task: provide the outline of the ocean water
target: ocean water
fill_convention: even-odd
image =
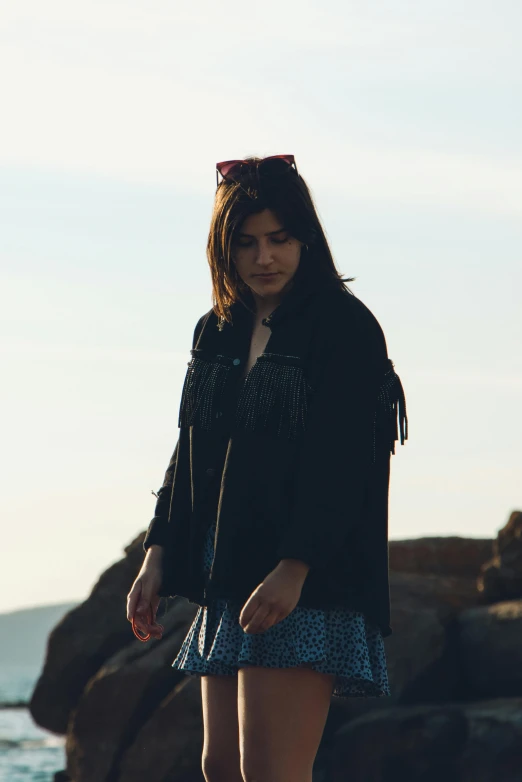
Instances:
[[[40,672],[39,667],[25,666],[3,665],[0,671],[0,782],[52,782],[55,772],[65,768],[65,739],[41,728],[35,724],[27,708],[22,707],[12,708],[5,708],[5,704],[29,700]]]

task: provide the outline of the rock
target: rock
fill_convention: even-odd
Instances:
[[[150,718],[142,727],[121,761],[117,782],[142,782],[143,778],[150,782],[204,782],[202,767],[203,735],[203,724],[200,677],[184,675],[184,679],[176,687],[159,705]]]
[[[393,540],[389,542],[389,566],[391,570],[396,571],[413,573],[468,577],[476,578],[482,565],[491,558],[493,551],[493,540],[489,538],[468,538],[456,536],[446,537],[423,537],[415,539]]]
[[[141,533],[131,544],[124,549],[126,556],[108,568],[100,577],[85,602],[68,612],[54,628],[48,638],[44,666],[31,697],[29,708],[34,721],[43,728],[59,734],[65,734],[71,711],[76,705],[87,682],[111,656],[134,640],[131,626],[126,617],[126,598],[143,562],[144,554],[142,546],[145,533]]]
[[[337,737],[353,723],[367,719],[358,735],[363,749],[367,730],[373,742],[380,729],[396,713],[397,725],[376,755],[375,768],[361,756],[360,763],[366,776],[347,776],[351,781],[395,782],[396,777],[370,776],[384,771],[379,765],[381,756],[389,758],[388,768],[401,770],[400,782],[425,772],[422,782],[451,781],[452,764],[465,754],[471,723],[484,726],[487,719],[469,719],[461,704],[473,696],[513,695],[507,684],[521,685],[515,669],[522,669],[515,639],[520,636],[519,607],[491,610],[477,586],[477,574],[492,552],[493,541],[453,537],[390,542],[391,635],[384,640],[392,698],[333,699],[318,757],[317,772],[325,782],[331,782],[327,772],[332,747],[342,754]],[[171,664],[199,607],[179,596],[158,616],[165,627],[163,638],[142,643],[135,639],[126,616],[126,597],[143,561],[143,533],[125,549],[126,556],[103,573],[85,603],[68,613],[50,634],[44,668],[31,699],[31,713],[38,724],[58,734],[66,731],[67,777],[76,782],[132,782],[146,775],[147,782],[203,782],[201,759],[203,734],[200,679],[172,669]],[[503,552],[513,556],[518,527],[513,522]],[[426,711],[412,712],[414,704],[421,704]],[[404,747],[412,746],[410,758]]]
[[[176,598],[162,620],[165,630],[162,639],[151,639],[145,643],[136,640],[106,661],[87,685],[70,719],[66,745],[67,771],[75,782],[112,782],[118,772],[120,760],[130,746],[134,746],[143,728],[155,715],[165,697],[169,695],[186,675],[171,667],[198,607],[182,598]],[[148,766],[147,779],[151,782],[156,764],[147,753]],[[164,748],[166,757],[171,755],[171,742],[165,734]],[[136,749],[143,754],[143,744],[137,744]]]
[[[390,591],[392,635],[385,639],[385,647],[391,694],[397,702],[438,701],[455,697],[460,691],[457,650],[455,639],[455,620],[461,611],[477,605],[479,598],[476,591],[474,579],[469,578],[390,572]]]
[[[499,532],[497,538],[493,543],[492,557],[481,566],[477,581],[477,587],[487,602],[491,602],[511,599],[522,598],[522,511],[513,511],[507,523]]]
[[[522,698],[507,698],[480,702],[455,702],[393,707],[366,714],[342,726],[337,732],[332,743],[327,776],[329,782],[443,782],[520,782],[522,765]]]
[[[420,702],[442,702],[449,699],[461,697],[462,690],[456,634],[457,630],[457,618],[460,612],[476,605],[480,598],[475,587],[475,579],[470,577],[448,577],[410,573],[390,572],[391,624],[394,632],[384,640],[391,697],[373,698],[332,699],[330,711],[325,729],[325,740],[327,745],[331,731],[336,730],[342,723],[366,713],[388,708],[392,705]]]
[[[472,608],[463,612],[458,619],[458,639],[462,681],[468,692],[470,697],[477,698],[511,696],[522,696],[522,600],[510,600],[487,606]]]
[[[397,605],[407,603],[414,606],[421,605],[432,607],[437,609],[443,621],[447,621],[463,610],[482,603],[481,597],[476,591],[475,578],[426,574],[419,574],[400,572],[390,572],[390,595],[391,611]]]

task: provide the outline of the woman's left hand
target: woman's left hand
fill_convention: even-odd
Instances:
[[[288,616],[295,608],[300,598],[303,584],[306,577],[301,570],[297,570],[280,563],[263,581],[253,592],[243,607],[239,619],[240,625],[245,632],[253,634],[264,632]]]

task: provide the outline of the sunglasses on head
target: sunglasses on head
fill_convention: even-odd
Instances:
[[[258,161],[252,162],[244,160],[235,160],[223,161],[216,164],[216,183],[218,187],[218,171],[224,180],[236,181],[245,175],[257,170],[258,176],[279,176],[288,172],[293,167],[297,175],[297,167],[295,163],[294,155],[277,155],[264,158]]]

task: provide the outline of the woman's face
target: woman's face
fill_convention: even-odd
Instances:
[[[248,216],[243,222],[234,239],[232,254],[239,276],[250,288],[257,303],[263,307],[277,305],[297,270],[300,260],[302,242],[291,236],[272,211],[267,209],[262,212]],[[266,273],[274,273],[273,276],[263,277]]]

